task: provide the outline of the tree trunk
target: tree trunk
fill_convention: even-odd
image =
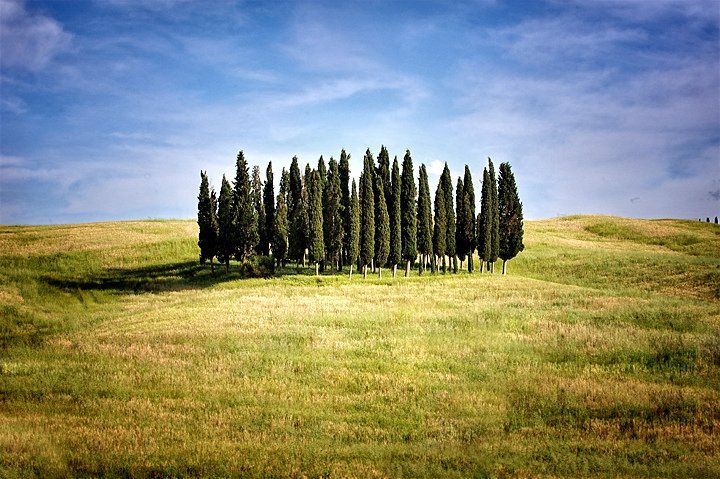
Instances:
[[[226,263],[226,274],[229,274],[229,260],[227,260]]]
[[[352,263],[350,263],[349,268],[349,278],[351,281],[352,277],[353,267]]]
[[[364,265],[363,268],[363,279],[366,279],[367,275],[367,265]]]
[[[502,267],[502,275],[506,275],[506,266],[507,260],[503,260]]]
[[[407,263],[405,277],[409,277],[410,275],[411,260],[407,260]]]
[[[214,277],[214,272],[215,272],[214,268],[214,264],[212,256],[210,259],[211,271],[211,272]]]
[[[479,257],[480,261],[480,273],[484,273],[485,267],[485,263],[484,259],[480,258]]]
[[[319,276],[319,262],[315,262],[315,275],[318,276]]]
[[[306,251],[304,251],[303,254],[302,262],[302,266],[305,267],[306,265]]]
[[[382,279],[382,267],[380,266],[379,265],[377,269],[378,271],[378,275],[379,279]]]
[[[460,269],[463,269],[464,267],[464,261],[462,258],[460,261]]]
[[[397,264],[393,264],[392,275],[393,279],[395,279],[396,278]]]
[[[376,269],[375,266],[374,262],[374,258],[371,258],[371,269],[373,273],[374,273]]]

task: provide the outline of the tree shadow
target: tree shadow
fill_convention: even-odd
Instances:
[[[60,278],[52,276],[45,276],[41,278],[48,284],[66,290],[85,290],[116,291],[126,293],[154,293],[168,291],[175,291],[208,287],[221,282],[246,278],[237,268],[231,269],[229,273],[225,273],[224,266],[216,265],[214,275],[208,264],[202,266],[196,261],[186,261],[154,266],[131,268],[108,268],[101,273],[80,278]]]

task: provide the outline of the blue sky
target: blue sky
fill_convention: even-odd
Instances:
[[[416,164],[428,165],[432,190],[444,161],[456,177],[469,163],[478,187],[485,158],[512,162],[528,219],[575,213],[600,213],[644,217],[705,217],[720,214],[720,2],[697,1],[433,2],[197,2],[189,0],[0,1],[0,223],[61,223],[118,219],[195,216],[200,169],[207,169],[216,187],[223,173],[232,176],[236,151],[243,149],[251,165],[272,163],[277,174],[295,156],[314,165],[320,155],[337,157],[342,147],[352,153],[351,172],[357,176],[366,147],[376,154],[383,143],[399,158],[409,148]]]

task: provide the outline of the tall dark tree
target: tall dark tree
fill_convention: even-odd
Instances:
[[[376,181],[375,190],[376,194],[375,213],[376,217],[375,222],[376,227],[375,242],[375,259],[379,277],[382,278],[382,268],[386,263],[389,255],[390,243],[390,237],[389,218],[385,198],[383,180],[381,176],[376,176]]]
[[[343,238],[342,253],[340,257],[340,268],[342,269],[344,263],[348,261],[347,257],[350,238],[350,224],[351,220],[350,201],[350,174],[349,161],[350,157],[343,148],[340,155],[339,166],[339,170],[341,193],[341,203],[343,207],[342,215],[343,219],[343,229],[344,233]]]
[[[444,169],[440,179],[444,195],[444,199],[446,214],[446,253],[451,264],[455,272],[457,272],[456,262],[455,219],[452,178],[447,163],[445,163]]]
[[[494,273],[494,264],[498,258],[499,252],[499,212],[497,183],[494,166],[491,159],[488,158],[489,165],[488,165],[490,200],[490,206],[489,210],[490,220],[490,256],[488,260],[489,262],[490,271]]]
[[[361,211],[360,215],[361,219],[360,224],[360,261],[363,266],[363,273],[365,277],[367,273],[367,266],[374,260],[375,240],[375,200],[373,180],[374,174],[374,162],[372,154],[368,148],[364,158],[364,166],[360,181],[360,205]]]
[[[463,200],[464,194],[464,187],[462,178],[458,177],[456,185],[456,192],[455,196],[456,202],[456,216],[455,229],[456,253],[459,258],[461,267],[464,259],[464,255],[465,245],[463,241],[464,237],[463,234],[464,226],[463,222],[465,218],[464,210],[463,209],[465,204]]]
[[[406,263],[406,270],[405,277],[409,276],[411,267],[417,256],[417,221],[416,200],[417,192],[414,179],[414,170],[411,155],[408,149],[403,159],[401,185],[401,227],[402,249],[402,256]]]
[[[377,163],[376,176],[381,177],[383,183],[384,189],[383,191],[386,202],[386,207],[389,213],[390,210],[391,198],[391,187],[392,189],[390,174],[390,163],[388,149],[382,144],[380,152],[377,158]],[[377,196],[376,198],[376,206],[377,204]]]
[[[491,207],[490,186],[490,178],[486,167],[483,170],[483,180],[481,190],[481,205],[480,212],[478,216],[476,233],[478,254],[481,264],[481,272],[484,271],[485,264],[489,261],[491,245],[491,216],[489,211]]]
[[[198,245],[200,249],[200,263],[210,260],[211,270],[214,274],[214,264],[213,260],[216,254],[217,238],[217,230],[216,205],[214,201],[214,192],[210,193],[208,177],[206,172],[201,171],[201,181],[198,199],[198,215],[199,237]]]
[[[218,260],[226,265],[226,272],[229,272],[229,263],[236,250],[235,237],[235,218],[233,192],[229,183],[224,175],[223,176],[218,203],[218,245],[217,252]]]
[[[252,169],[252,185],[251,196],[257,220],[258,243],[253,247],[257,254],[264,254],[266,247],[270,239],[269,237],[270,233],[266,229],[266,216],[263,198],[263,186],[260,174],[260,168],[256,164]]]
[[[359,254],[360,226],[360,208],[355,180],[353,178],[352,183],[352,190],[350,198],[349,207],[350,214],[349,217],[349,235],[347,243],[347,260],[350,268],[349,277],[351,280],[353,266],[357,259]]]
[[[263,202],[265,213],[265,222],[266,242],[262,244],[263,248],[262,254],[270,255],[274,238],[276,216],[275,205],[274,181],[274,177],[272,169],[272,162],[269,162],[266,171],[266,179],[263,190]]]
[[[320,184],[323,192],[324,192],[326,179],[327,177],[327,170],[325,162],[323,157],[322,155],[319,157],[317,170],[320,177]]]
[[[715,216],[714,221],[715,224],[718,224],[718,218],[719,217]]]
[[[417,213],[418,217],[417,248],[422,258],[420,272],[422,273],[433,250],[432,210],[427,170],[423,163],[420,167],[419,176],[418,209]]]
[[[434,218],[433,241],[433,252],[442,265],[443,274],[446,270],[446,261],[445,263],[446,247],[447,223],[445,200],[445,194],[443,188],[442,181],[439,181],[435,194],[434,203]]]
[[[307,242],[305,220],[307,217],[306,204],[303,200],[303,182],[298,163],[298,159],[295,155],[292,159],[289,175],[289,192],[288,197],[289,225],[289,257],[298,261],[298,265],[303,258]]]
[[[518,253],[524,249],[523,240],[523,221],[522,204],[519,198],[517,190],[516,182],[509,163],[505,162],[500,164],[499,171],[498,199],[499,219],[499,257],[503,260],[502,275],[506,274],[506,267],[507,261],[515,257]]]
[[[308,245],[309,260],[315,263],[315,270],[317,276],[319,273],[319,263],[324,260],[325,253],[324,248],[323,222],[322,205],[322,190],[323,184],[317,171],[313,171],[310,176],[307,187],[308,205],[308,234],[309,238]]]
[[[464,228],[463,237],[464,235],[465,249],[464,254],[468,256],[468,271],[473,273],[474,267],[473,255],[477,241],[476,237],[475,210],[475,196],[472,176],[469,167],[465,164],[464,181],[463,179],[464,189],[464,219],[463,224]]]
[[[342,217],[342,193],[341,189],[338,163],[331,157],[329,161],[329,168],[327,178],[325,184],[325,191],[323,197],[323,215],[324,237],[326,248],[326,252],[328,260],[339,269],[339,264],[344,232]]]
[[[246,259],[252,252],[259,242],[258,227],[258,217],[255,205],[253,201],[253,189],[250,180],[249,169],[242,150],[238,154],[236,162],[236,175],[234,183],[234,219],[235,227],[234,229],[236,250],[235,253],[236,259],[241,261]]]
[[[272,254],[278,267],[284,266],[288,251],[289,242],[288,241],[288,212],[285,197],[281,191],[277,196],[277,205],[275,209],[275,213],[274,230],[272,246]]]
[[[286,207],[287,207],[289,211],[289,202],[290,182],[290,178],[289,173],[286,168],[283,167],[280,179],[279,186],[279,194],[283,195],[285,202]]]
[[[396,275],[397,264],[402,260],[401,216],[401,179],[397,156],[393,160],[391,180],[392,182],[390,207],[388,213],[389,213],[390,233],[390,249],[388,261],[392,267],[393,273],[393,279]]]

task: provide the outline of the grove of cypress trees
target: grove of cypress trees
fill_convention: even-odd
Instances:
[[[413,164],[410,152],[411,151],[407,150],[403,160],[401,184],[401,227],[402,249],[402,256],[406,262],[406,271],[405,276],[409,277],[411,265],[417,256],[417,223],[416,200],[417,193],[414,178]]]
[[[347,245],[347,259],[349,266],[349,278],[352,279],[352,272],[353,266],[358,257],[359,253],[360,225],[360,208],[355,180],[353,178],[352,183],[352,190],[349,205],[349,225]]]
[[[229,262],[236,250],[234,225],[235,227],[235,221],[233,192],[229,183],[224,175],[223,175],[218,203],[218,245],[217,252],[218,260],[226,265],[226,272],[229,272]]]
[[[324,245],[322,203],[322,188],[323,184],[317,171],[313,171],[310,176],[307,186],[306,184],[308,201],[308,240],[308,251],[310,261],[315,262],[315,269],[316,277],[319,273],[319,264],[325,257]]]
[[[452,178],[447,163],[445,163],[444,169],[440,179],[444,196],[446,226],[446,236],[445,251],[449,260],[452,264],[454,271],[457,272],[456,259],[455,219]]]
[[[360,206],[361,210],[360,215],[361,219],[360,224],[360,261],[363,266],[363,274],[366,278],[367,270],[367,265],[371,264],[374,257],[375,243],[375,203],[373,179],[374,173],[374,162],[371,151],[367,149],[364,159],[364,166],[360,181]]]
[[[485,263],[489,261],[491,244],[491,227],[490,222],[491,220],[489,211],[491,202],[490,193],[490,180],[487,168],[483,168],[483,180],[481,188],[481,205],[480,212],[478,216],[477,227],[476,233],[478,254],[481,264],[481,273],[484,271]]]
[[[214,266],[213,259],[216,253],[217,233],[217,222],[215,215],[213,200],[210,191],[208,178],[206,172],[201,171],[201,180],[200,189],[198,197],[198,222],[199,230],[198,245],[200,249],[200,253],[199,260],[202,265],[209,259],[211,266],[211,270],[214,274]]]
[[[468,254],[468,272],[474,272],[474,267],[473,254],[475,249],[476,241],[475,208],[475,195],[472,177],[469,166],[465,165],[464,180],[463,179],[464,189],[464,212],[465,218],[463,223],[464,227],[464,240],[466,247],[465,254]]]
[[[265,251],[270,240],[269,236],[270,232],[266,231],[266,216],[263,198],[263,187],[260,175],[260,170],[259,166],[255,165],[252,170],[252,190],[251,195],[257,220],[258,243],[253,247],[257,254],[264,254]]]
[[[458,177],[456,185],[456,193],[455,197],[456,201],[456,216],[455,229],[456,253],[460,261],[460,267],[462,268],[463,264],[465,248],[463,230],[464,232],[464,226],[463,222],[465,218],[464,210],[463,209],[465,204],[463,200],[464,194],[464,187],[462,179]]]
[[[265,214],[265,223],[266,241],[263,245],[263,249],[262,254],[267,255],[271,255],[272,244],[274,240],[275,225],[274,224],[276,219],[274,185],[274,177],[272,169],[272,162],[269,162],[266,171],[266,179],[263,190],[263,202]]]
[[[277,196],[277,205],[275,209],[275,216],[272,245],[272,254],[278,267],[283,267],[287,256],[289,243],[288,242],[288,211],[284,194],[281,191]]]
[[[388,260],[393,269],[393,279],[396,275],[397,265],[402,259],[401,219],[401,180],[397,156],[393,160],[391,181],[392,182],[390,208],[389,208],[390,240],[390,248]]]
[[[341,190],[338,163],[331,157],[329,161],[329,168],[325,186],[325,192],[323,196],[323,217],[324,237],[327,256],[330,262],[338,269],[342,247],[344,232],[342,213],[342,194]]]
[[[421,256],[421,263],[420,274],[424,271],[429,257],[433,251],[432,211],[427,171],[425,165],[421,164],[419,171],[419,188],[417,204],[418,225],[417,236],[417,249]]]
[[[375,209],[376,219],[375,224],[376,228],[375,243],[375,258],[377,266],[379,278],[382,278],[382,267],[387,261],[389,255],[390,241],[390,237],[389,218],[385,198],[383,180],[379,174],[376,178],[376,198]]]
[[[490,201],[489,216],[490,214],[490,255],[488,259],[489,262],[490,272],[494,272],[494,264],[498,258],[499,250],[499,227],[498,204],[498,195],[497,184],[494,166],[491,159],[488,158],[489,164],[488,169],[489,179]]]
[[[441,261],[443,273],[445,273],[446,269],[445,257],[446,251],[446,245],[447,223],[445,201],[445,196],[442,185],[442,182],[438,182],[434,200],[434,219],[433,242],[433,253]]]
[[[516,182],[509,163],[505,162],[500,164],[499,171],[498,199],[499,221],[499,257],[503,260],[502,275],[506,274],[506,263],[524,249],[523,240],[523,223],[522,204],[518,196]]]
[[[248,165],[244,157],[243,151],[239,151],[236,162],[236,175],[234,185],[234,221],[235,225],[234,232],[236,249],[235,254],[237,259],[241,261],[245,260],[259,242],[257,212],[253,200],[253,195],[250,181]]]
[[[343,234],[342,254],[340,256],[340,270],[347,260],[348,246],[349,248],[351,215],[350,208],[350,173],[349,162],[350,156],[342,148],[339,163],[339,172],[341,192],[341,203],[343,207],[342,212],[344,236]]]

